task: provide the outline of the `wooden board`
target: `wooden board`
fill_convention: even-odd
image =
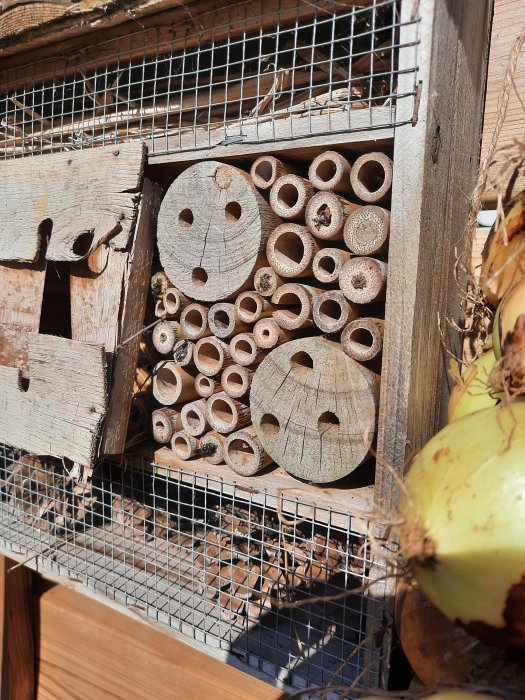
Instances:
[[[0,263],[0,365],[19,368],[23,375],[27,377],[28,347],[28,337],[31,332],[38,332],[40,323],[42,299],[44,290],[46,267],[44,260],[32,264],[10,263]]]
[[[146,148],[140,141],[116,147],[61,153],[48,156],[10,160],[0,163],[0,261],[34,262],[42,250],[48,260],[71,261],[83,259],[101,243],[111,238],[110,245],[116,249],[125,249],[136,220],[137,210],[137,193],[140,189]],[[52,231],[46,246],[45,236],[41,235],[41,224],[52,221]]]
[[[25,392],[19,382],[19,371],[15,368],[0,366],[0,441],[39,454],[66,457],[83,465],[91,465],[95,457],[103,420],[107,406],[105,355],[101,346],[92,346],[58,337],[30,333],[29,338],[29,386]]]
[[[513,45],[523,28],[525,13],[525,0],[495,0],[488,69],[482,144],[482,160],[486,154],[490,144],[498,116],[498,102]],[[517,62],[517,67],[514,79],[515,87],[511,87],[506,116],[498,141],[497,151],[511,144],[515,138],[523,141],[525,114],[522,104],[525,91],[525,52],[523,48]],[[497,196],[493,186],[488,186],[482,199],[488,204],[494,204]],[[520,175],[513,184],[512,191],[515,195],[525,187],[525,175]]]
[[[256,504],[276,508],[280,505],[282,511],[294,517],[314,517],[319,522],[346,529],[351,515],[351,526],[353,530],[362,534],[368,534],[368,521],[373,515],[373,487],[360,485],[357,479],[344,479],[337,483],[319,486],[311,486],[294,478],[283,469],[274,465],[250,477],[243,477],[234,473],[227,465],[212,465],[201,459],[181,460],[167,447],[156,449],[144,449],[139,453],[153,463],[155,472],[190,484],[205,485],[208,489],[230,496],[234,494],[236,499],[250,501]]]
[[[23,566],[16,566],[16,562],[4,556],[0,556],[0,700],[33,700],[35,691],[34,658],[33,603],[32,590],[33,572]]]
[[[106,606],[64,586],[55,586],[41,595],[37,601],[39,628],[37,643],[38,680],[36,700],[76,700],[82,698],[93,700],[150,700],[150,698],[200,700],[208,696],[218,700],[276,700],[282,696],[282,691],[208,656],[142,621],[125,616]]]

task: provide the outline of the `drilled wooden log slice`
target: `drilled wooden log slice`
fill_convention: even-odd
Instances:
[[[161,262],[169,278],[175,280],[181,291],[192,299],[214,301],[230,298],[245,287],[253,276],[258,258],[264,251],[266,242],[272,230],[281,223],[266,201],[255,188],[246,173],[234,167],[214,161],[193,164],[177,178],[168,190],[159,211],[157,239]]]
[[[358,467],[366,457],[375,432],[379,393],[379,377],[344,354],[339,344],[320,337],[293,340],[273,350],[258,367],[253,378],[250,397],[252,421],[263,447],[274,461],[296,477],[316,483],[332,482],[345,476]]]

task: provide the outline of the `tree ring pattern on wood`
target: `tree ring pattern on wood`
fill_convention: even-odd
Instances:
[[[296,477],[317,483],[326,483],[342,478],[359,466],[367,456],[376,427],[379,392],[379,377],[344,354],[339,344],[320,337],[293,340],[276,348],[262,362],[254,374],[250,396],[252,421],[263,447],[274,461]]]
[[[183,293],[191,298],[203,301],[214,301],[230,298],[243,288],[253,274],[259,254],[264,251],[266,241],[271,232],[280,222],[268,204],[247,178],[246,174],[234,167],[213,161],[196,163],[182,173],[169,188],[159,211],[157,239],[161,263],[169,278],[177,280],[177,285]]]

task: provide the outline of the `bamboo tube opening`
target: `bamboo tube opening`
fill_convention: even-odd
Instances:
[[[378,202],[385,198],[392,185],[392,161],[384,153],[369,153],[358,158],[353,165],[350,175],[350,181],[355,194],[361,199],[367,202]]]
[[[207,333],[208,309],[200,304],[190,304],[181,313],[180,321],[184,334],[190,339],[198,339]]]
[[[281,279],[271,267],[262,267],[255,273],[254,282],[255,289],[262,297],[271,297],[276,290],[282,283]]]
[[[195,386],[197,393],[201,396],[205,398],[209,398],[215,392],[216,384],[215,380],[211,377],[209,377],[201,373],[202,374],[198,374],[195,380]]]

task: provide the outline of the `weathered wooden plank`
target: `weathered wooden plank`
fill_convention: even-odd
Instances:
[[[276,700],[282,696],[282,691],[217,660],[138,619],[133,619],[64,586],[55,586],[41,595],[38,600],[39,632],[37,651],[39,673],[36,699],[41,700],[68,700],[88,697],[92,700],[141,700],[149,698],[200,700],[208,695],[217,700]]]
[[[39,330],[42,300],[44,288],[46,268],[44,260],[32,264],[10,263],[0,263],[0,365],[20,368],[23,375],[27,376],[28,334]]]
[[[4,556],[0,556],[0,700],[33,700],[35,688],[34,667],[34,646],[33,603],[32,588],[33,574],[31,570],[20,566],[13,570],[17,563]]]
[[[498,116],[498,101],[513,45],[522,30],[525,5],[525,0],[495,0],[487,81],[482,144],[482,160],[488,151]],[[523,96],[525,92],[525,53],[523,50],[518,58],[513,87],[511,87],[505,120],[498,141],[497,150],[507,147],[516,139],[523,140],[525,114],[523,108]],[[485,202],[494,203],[498,196],[490,182],[483,196]],[[525,175],[521,174],[513,183],[512,191],[515,195],[525,187]]]
[[[148,286],[150,277],[154,243],[154,229],[162,195],[161,187],[146,178],[144,183],[135,236],[131,250],[127,257],[124,275],[118,341],[123,346],[114,348],[115,353],[113,367],[110,404],[108,410],[101,450],[104,454],[117,454],[122,452],[124,448],[141,335],[136,335],[143,326]]]
[[[29,383],[27,387],[20,383],[18,369],[0,366],[0,441],[40,454],[65,457],[84,465],[90,465],[95,457],[103,420],[107,407],[106,374],[103,346],[92,346],[63,338],[29,333]]]
[[[52,229],[45,255],[48,260],[74,261],[84,258],[101,243],[111,238],[110,245],[116,249],[125,249],[136,220],[137,208],[137,193],[141,184],[145,153],[145,146],[138,141],[116,147],[56,154],[52,156],[18,159],[0,163],[0,260],[34,262],[45,244],[38,230],[43,221],[52,221]]]

